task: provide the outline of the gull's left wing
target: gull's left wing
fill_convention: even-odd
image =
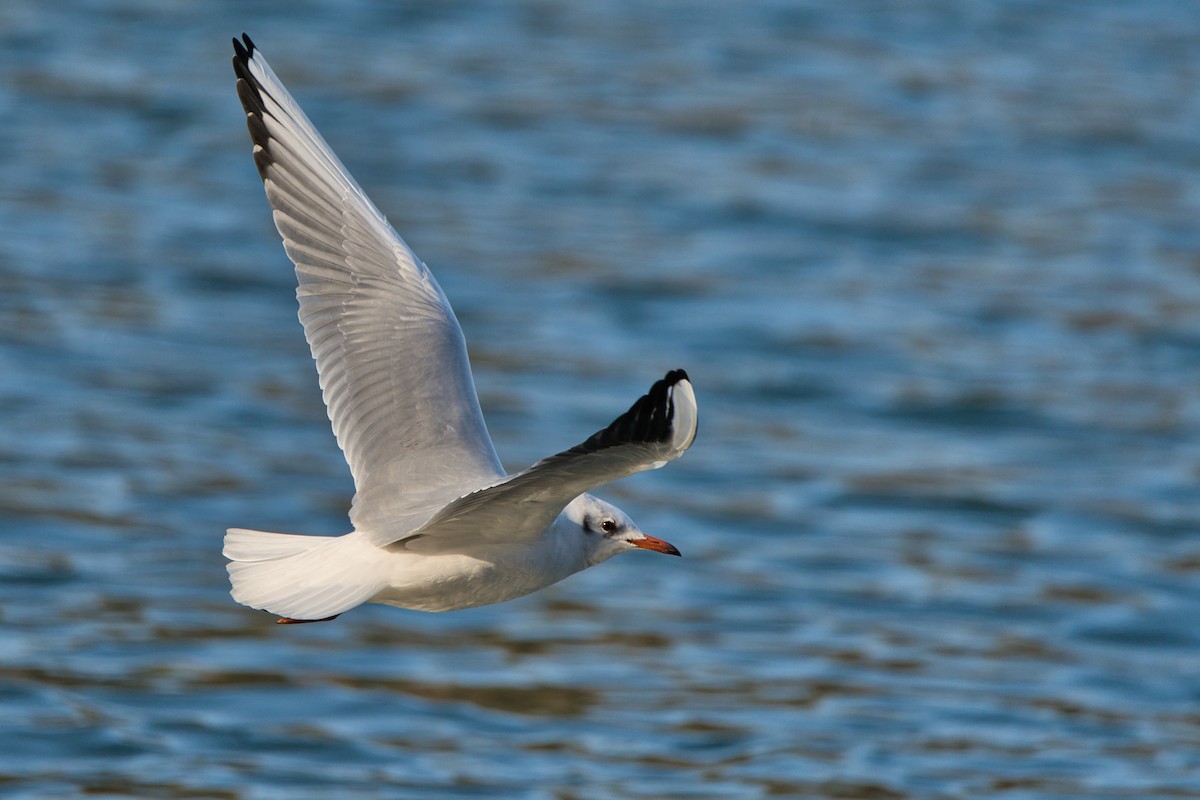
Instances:
[[[253,144],[253,153],[285,250],[295,266],[300,318],[314,358],[333,430],[353,474],[356,491],[350,518],[356,529],[379,530],[412,529],[427,521],[432,513],[469,488],[494,482],[505,474],[488,435],[477,398],[462,332],[448,301],[428,268],[417,258],[355,181],[247,36],[233,40],[236,84]]]
[[[589,489],[641,471],[657,468],[681,456],[693,443],[697,429],[698,414],[693,388],[684,370],[673,370],[655,384],[626,413],[582,443],[539,462],[529,468],[492,485],[456,499],[440,510],[423,526],[395,541],[376,541],[377,545],[395,544],[420,553],[458,552],[479,545],[517,541],[540,535],[570,501]]]

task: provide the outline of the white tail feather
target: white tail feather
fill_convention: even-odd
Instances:
[[[354,533],[338,537],[326,537],[273,533],[230,528],[225,537],[224,555],[232,561],[227,567],[232,585],[231,594],[236,601],[253,608],[266,610],[284,617],[301,620],[321,619],[339,614],[371,599],[382,587],[381,582],[372,578],[377,549]]]
[[[297,554],[329,541],[331,537],[325,537],[267,532],[234,528],[228,529],[224,541],[223,555],[232,561],[243,562],[270,561]]]

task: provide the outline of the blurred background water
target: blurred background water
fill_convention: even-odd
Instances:
[[[324,798],[1158,798],[1200,795],[1200,232],[1200,5],[1174,2],[640,2],[288,3],[9,0],[0,9],[0,789],[3,797]],[[577,442],[606,423],[668,368],[688,368],[701,401],[701,436],[684,460],[602,492],[685,553],[683,561],[631,554],[512,604],[438,616],[369,606],[328,625],[283,627],[230,601],[219,546],[225,526],[340,534],[353,486],[330,432],[294,307],[292,272],[272,227],[233,89],[229,38],[247,30],[355,174],[439,278],[463,322],[490,431],[510,469]]]

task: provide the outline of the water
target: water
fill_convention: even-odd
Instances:
[[[298,4],[276,14],[227,3],[15,3],[0,7],[0,413],[0,794],[6,797],[337,798],[1154,798],[1200,796],[1200,505],[1200,191],[1200,7],[1176,3],[1005,4],[633,3]],[[232,87],[229,37],[248,30],[367,189],[440,278],[464,325],[491,434],[510,468],[583,440],[670,367],[688,368],[701,401],[701,437],[683,460],[603,492],[686,555],[683,560],[629,554],[535,596],[495,607],[438,616],[368,607],[326,625],[279,627],[229,600],[218,545],[227,525],[328,534],[343,532],[351,482],[329,431],[295,313],[291,272],[272,229]]]

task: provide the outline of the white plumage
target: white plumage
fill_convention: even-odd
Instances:
[[[230,529],[224,540],[233,597],[240,603],[281,615],[281,622],[321,620],[370,601],[435,612],[475,606],[521,597],[625,550],[640,548],[679,555],[673,546],[641,532],[622,511],[586,493],[593,487],[677,459],[694,441],[698,414],[693,389],[683,370],[672,370],[617,420],[579,445],[512,475],[504,473],[479,408],[461,328],[433,275],[400,238],[353,179],[247,37],[234,41],[238,95],[246,111],[254,156],[285,250],[296,268],[301,321],[316,363],[333,430],[350,466],[356,490],[350,513],[353,532],[333,538]]]

